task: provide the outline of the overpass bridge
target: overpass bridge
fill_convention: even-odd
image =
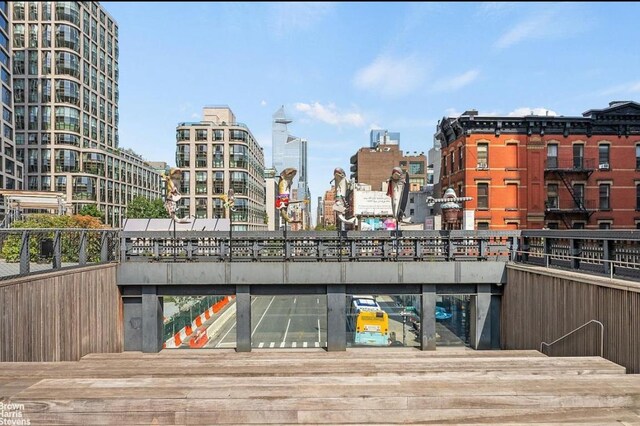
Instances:
[[[348,296],[359,294],[382,294],[412,297],[421,308],[417,344],[421,350],[436,350],[437,322],[432,313],[443,295],[468,298],[468,346],[474,349],[536,348],[542,340],[549,341],[590,320],[619,311],[620,297],[611,291],[624,291],[634,319],[638,316],[636,284],[640,275],[640,231],[466,231],[336,232],[231,232],[218,230],[213,222],[197,219],[188,225],[175,226],[168,220],[133,222],[124,230],[7,230],[1,234],[3,249],[14,255],[0,264],[0,273],[9,283],[42,275],[44,281],[54,272],[58,278],[94,267],[72,286],[68,296],[80,297],[77,292],[84,284],[102,286],[89,307],[77,303],[101,321],[111,324],[102,331],[107,336],[100,346],[128,351],[159,352],[163,346],[164,297],[173,296],[233,296],[235,348],[238,352],[252,351],[252,333],[258,320],[252,310],[252,298],[263,296],[315,296],[324,303],[323,341],[328,351],[343,351],[347,346],[345,325]],[[629,318],[610,317],[607,336],[640,342]],[[3,330],[3,339],[20,334],[17,321]],[[36,297],[63,297],[58,293],[44,294],[54,285],[38,287]],[[3,297],[16,303],[28,303],[27,293]],[[20,350],[6,350],[1,359],[18,359]],[[640,371],[640,362],[625,348],[630,363]],[[596,287],[577,286],[573,284],[587,282]],[[6,314],[22,316],[24,309]],[[115,295],[109,280],[118,285]],[[103,301],[104,293],[111,292],[107,302]],[[605,289],[597,295],[592,288]],[[13,249],[5,250],[11,240]]]

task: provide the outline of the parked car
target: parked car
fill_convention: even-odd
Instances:
[[[441,321],[450,319],[453,315],[451,313],[447,312],[445,308],[440,306],[436,306],[435,314],[436,320]]]

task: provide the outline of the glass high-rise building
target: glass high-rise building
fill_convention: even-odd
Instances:
[[[11,73],[11,52],[9,16],[8,2],[2,1],[0,4],[0,72],[2,84],[2,97],[0,101],[2,105],[2,127],[0,135],[1,140],[0,155],[0,188],[5,189],[22,189],[23,164],[16,161],[16,154],[14,138],[14,129],[13,96]]]
[[[286,168],[295,168],[297,172],[292,185],[292,189],[291,200],[310,200],[310,191],[308,185],[307,140],[289,134],[287,126],[293,121],[286,117],[283,106],[273,114],[272,135],[272,165],[276,170],[277,176]],[[294,219],[301,220],[303,229],[310,229],[310,204],[302,203],[292,205],[292,212]]]
[[[104,213],[106,223],[119,227],[126,212],[126,206],[136,195],[151,199],[160,197],[161,183],[160,175],[133,151],[119,148],[118,137],[118,25],[98,2],[30,2],[14,1],[9,3],[10,24],[12,31],[11,44],[13,55],[13,90],[16,158],[24,164],[24,190],[65,192],[76,213],[85,205],[94,204]]]
[[[400,145],[400,132],[390,132],[385,129],[373,129],[370,133],[370,147],[375,149],[379,145]]]

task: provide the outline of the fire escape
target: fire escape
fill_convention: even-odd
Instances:
[[[560,160],[556,157],[548,157],[545,166],[545,181],[553,180],[553,178],[557,178],[563,183],[571,197],[569,200],[560,200],[557,194],[548,194],[547,202],[545,204],[545,220],[550,219],[561,219],[567,229],[572,228],[571,223],[571,218],[578,218],[588,222],[589,218],[596,210],[596,205],[595,200],[585,200],[586,181],[594,171],[594,159],[586,159],[581,156],[574,156],[573,159],[565,160]],[[585,181],[585,184],[578,184],[572,185],[571,180]]]

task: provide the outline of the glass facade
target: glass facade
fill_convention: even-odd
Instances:
[[[9,69],[2,69],[3,99],[9,111],[13,110],[15,123],[9,123],[12,114],[4,114],[3,124],[15,130],[17,156],[25,160],[24,182],[28,182],[28,189],[44,191],[63,191],[77,210],[80,206],[95,203],[106,215],[106,223],[118,227],[126,212],[126,204],[139,195],[152,199],[159,198],[161,190],[161,175],[132,151],[118,147],[118,25],[98,3],[68,1],[64,2],[9,2],[14,36],[10,43],[4,43],[7,32],[6,25],[0,25],[0,51],[8,45],[13,47],[13,80],[7,77]],[[22,164],[16,164],[13,179],[18,178],[17,169]],[[0,21],[5,22],[6,18],[0,10]],[[12,93],[12,84],[19,89]],[[22,185],[22,175],[16,185]],[[29,149],[25,152],[25,141]]]

